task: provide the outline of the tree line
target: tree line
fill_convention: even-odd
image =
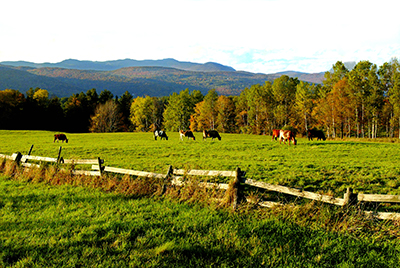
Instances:
[[[17,90],[7,89],[0,92],[0,120],[2,129],[44,129],[57,131],[82,132],[153,131],[158,128],[168,131],[214,129],[224,133],[270,134],[275,128],[291,128],[304,135],[311,128],[323,129],[328,137],[366,137],[371,138],[400,136],[400,65],[397,59],[393,59],[378,68],[376,64],[366,61],[359,61],[352,70],[348,70],[342,62],[338,61],[330,72],[326,72],[323,85],[304,82],[284,75],[271,82],[267,81],[263,84],[256,84],[244,89],[238,96],[219,95],[215,89],[211,90],[204,96],[199,90],[190,91],[186,89],[164,97],[139,96],[135,98],[127,91],[120,97],[114,97],[110,91],[104,90],[99,94],[93,89],[61,99],[56,97],[49,98],[48,91],[39,88],[31,89],[24,95]]]

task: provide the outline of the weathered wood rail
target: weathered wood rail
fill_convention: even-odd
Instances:
[[[339,206],[344,206],[353,205],[362,202],[389,203],[400,203],[400,195],[392,195],[353,193],[352,189],[348,188],[343,198],[339,198],[328,195],[320,194],[289,187],[267,183],[245,178],[245,172],[238,168],[234,171],[202,170],[195,170],[175,169],[170,165],[166,174],[148,172],[105,166],[104,165],[104,160],[99,157],[96,159],[63,159],[61,156],[61,146],[57,158],[37,156],[30,155],[32,150],[33,144],[26,156],[19,153],[15,153],[10,156],[8,155],[0,154],[0,158],[2,158],[14,161],[23,166],[28,167],[40,167],[40,164],[27,162],[31,160],[41,162],[50,162],[62,164],[83,165],[92,165],[90,170],[71,170],[72,174],[78,175],[79,174],[93,176],[101,176],[105,172],[129,175],[140,177],[149,177],[162,179],[171,178],[171,185],[182,186],[188,182],[183,178],[186,176],[192,176],[225,177],[234,179],[233,188],[235,196],[233,207],[235,208],[239,201],[239,195],[243,192],[242,185],[247,185],[263,189],[308,199]],[[388,212],[379,212],[365,211],[366,215],[371,215],[379,219],[400,220],[400,213]],[[215,188],[225,190],[229,190],[229,184],[225,183],[220,183],[200,182],[200,185],[211,188]],[[258,205],[265,207],[271,207],[283,204],[272,201],[258,201]],[[247,199],[248,203],[252,201]]]
[[[32,167],[40,167],[41,162],[46,162],[63,164],[82,165],[87,165],[96,164],[101,167],[97,171],[89,170],[85,170],[73,169],[69,171],[75,175],[101,176],[102,170],[103,170],[102,165],[104,162],[104,160],[99,158],[95,159],[64,159],[60,156],[61,152],[61,146],[59,149],[58,158],[50,157],[36,156],[30,155],[33,145],[32,146],[27,155],[23,155],[19,152],[15,153],[10,156],[2,154],[0,154],[0,158],[2,158],[14,161],[18,164],[29,168]],[[30,160],[36,161],[40,163],[39,164],[35,163],[27,162]]]

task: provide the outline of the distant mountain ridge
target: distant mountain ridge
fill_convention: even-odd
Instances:
[[[265,74],[237,71],[231,67],[212,62],[203,64],[187,62],[182,62],[172,59],[138,61],[129,59],[103,62],[82,61],[70,59],[57,63],[35,63],[22,61],[14,62],[0,62],[0,90],[9,89],[16,89],[23,93],[32,88],[37,87],[48,90],[51,96],[66,97],[95,88],[99,92],[105,89],[109,90],[116,96],[120,96],[127,91],[134,96],[167,96],[173,93],[189,88],[189,90],[200,90],[204,95],[213,88],[221,95],[239,95],[242,90],[256,84],[263,84],[267,81],[273,82],[273,80],[283,75],[287,75],[291,77],[297,77],[301,80],[313,83],[322,83],[324,73],[310,74],[292,71],[272,74]]]
[[[23,66],[37,68],[42,68],[46,67],[55,68],[62,68],[82,70],[110,71],[128,67],[161,67],[174,68],[189,71],[209,72],[226,71],[230,71],[235,72],[234,68],[217,63],[211,62],[203,63],[205,64],[178,61],[174,59],[168,58],[169,59],[155,60],[138,60],[128,59],[108,61],[82,61],[74,59],[70,59],[55,63],[37,63],[22,61],[10,61],[0,62],[0,64],[10,66],[18,67]]]

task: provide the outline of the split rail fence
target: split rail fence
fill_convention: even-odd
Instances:
[[[159,179],[171,178],[172,185],[183,186],[185,183],[184,177],[198,176],[221,177],[233,178],[234,182],[232,187],[235,196],[233,206],[235,208],[240,200],[238,196],[243,196],[243,186],[247,185],[269,191],[277,192],[339,206],[345,206],[354,205],[360,202],[389,203],[400,203],[400,195],[390,195],[354,193],[352,189],[348,188],[343,198],[339,198],[335,197],[278,185],[271,184],[246,178],[246,173],[238,168],[234,171],[200,170],[194,170],[174,169],[170,165],[166,174],[156,173],[104,166],[104,160],[99,157],[95,159],[62,159],[61,154],[62,149],[60,146],[57,158],[34,156],[30,155],[32,151],[33,144],[27,155],[22,155],[20,152],[9,155],[0,154],[0,158],[3,158],[14,161],[23,166],[28,167],[40,167],[40,162],[50,162],[62,164],[69,164],[76,165],[80,164],[87,165],[92,165],[90,170],[71,170],[71,173],[77,175],[101,176],[106,172],[144,177],[161,178]],[[387,220],[400,220],[400,213],[364,211],[367,215],[371,215],[377,218]],[[229,190],[229,184],[223,183],[200,182],[205,187],[211,187],[224,190]],[[256,204],[265,207],[271,207],[282,204],[277,202],[269,201],[261,201]],[[30,160],[38,161],[39,164],[27,162]],[[245,198],[249,202],[253,201]]]

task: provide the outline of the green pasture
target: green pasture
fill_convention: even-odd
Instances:
[[[235,134],[221,134],[222,141],[208,139],[203,142],[201,133],[195,133],[196,140],[180,140],[177,132],[168,133],[169,140],[154,140],[152,133],[66,133],[69,139],[69,143],[53,142],[54,132],[42,131],[12,131],[0,130],[0,154],[11,154],[18,151],[26,154],[33,143],[32,155],[56,157],[60,146],[62,146],[62,157],[67,158],[93,158],[100,157],[105,159],[105,165],[116,167],[160,173],[166,173],[170,164],[175,168],[190,169],[221,170],[235,170],[238,166],[247,173],[247,178],[283,185],[302,188],[309,191],[320,192],[332,192],[337,196],[342,197],[347,187],[352,187],[356,192],[387,194],[400,194],[400,167],[399,163],[400,143],[367,141],[362,139],[349,141],[343,140],[309,141],[305,138],[298,138],[298,146],[280,144],[276,141],[272,141],[270,136]]]
[[[185,201],[168,194],[141,197],[102,191],[88,187],[65,185],[54,185],[21,179],[13,179],[0,174],[0,267],[397,267],[400,261],[400,230],[396,221],[380,221],[360,213],[364,208],[355,207],[347,208],[313,202],[295,203],[268,209],[255,207],[244,203],[234,212],[203,200]],[[169,133],[169,141],[154,140],[152,133],[123,133],[89,134],[66,133],[70,143],[53,142],[53,131],[0,131],[0,153],[7,154],[18,152],[26,154],[33,143],[32,155],[56,157],[61,145],[63,158],[103,158],[109,166],[162,173],[166,173],[169,165],[179,168],[217,170],[233,170],[238,167],[247,172],[246,177],[267,182],[303,188],[310,191],[331,192],[342,198],[346,187],[352,187],[359,192],[400,194],[399,168],[397,164],[400,143],[359,140],[310,141],[299,137],[297,146],[279,144],[269,136],[222,134],[222,141],[202,140],[200,133],[195,133],[197,139],[180,141],[177,133]]]
[[[389,224],[381,224],[374,221],[359,222],[357,218],[350,215],[344,216],[333,208],[304,208],[298,211],[253,210],[234,213],[225,210],[194,204],[183,203],[163,198],[137,198],[107,193],[94,189],[69,186],[53,186],[42,183],[19,182],[0,175],[0,267],[218,267],[397,267],[400,260],[398,236],[398,226]]]

